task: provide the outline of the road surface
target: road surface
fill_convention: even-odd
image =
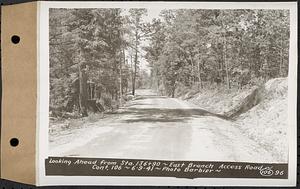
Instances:
[[[247,137],[243,135],[239,129],[233,125],[231,121],[203,110],[200,108],[181,100],[157,95],[149,90],[138,90],[136,99],[128,103],[121,109],[117,113],[93,123],[91,123],[73,133],[53,139],[53,137],[49,156],[74,156],[87,157],[149,159],[166,160],[231,161],[258,162],[276,162],[277,160],[267,151],[261,146]],[[64,141],[62,144],[60,140]]]

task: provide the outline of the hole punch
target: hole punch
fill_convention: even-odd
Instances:
[[[20,42],[20,37],[16,35],[13,35],[11,38],[12,43],[17,44]]]
[[[16,138],[12,138],[10,141],[10,145],[13,147],[14,147],[18,146],[19,142],[20,141]]]

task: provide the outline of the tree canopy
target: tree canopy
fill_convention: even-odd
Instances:
[[[289,50],[289,10],[254,10],[242,9],[234,10],[186,9],[162,10],[159,17],[155,18],[150,22],[146,22],[143,18],[147,16],[147,9],[142,9],[98,8],[96,9],[50,9],[49,32],[50,60],[50,110],[57,111],[77,112],[82,116],[86,116],[90,110],[102,111],[106,108],[112,108],[121,104],[125,95],[130,93],[135,96],[135,89],[139,87],[151,87],[157,89],[163,94],[174,97],[177,89],[181,86],[191,87],[196,86],[200,89],[205,87],[214,85],[218,86],[223,85],[229,88],[256,85],[276,77],[284,77],[288,76]],[[142,55],[149,65],[151,76],[144,70],[140,69]]]
[[[251,83],[258,84],[258,80],[266,81],[266,80],[277,77],[286,77],[288,73],[289,31],[289,12],[286,10],[212,10],[190,9],[180,9],[178,10],[166,10],[161,13],[161,19],[156,19],[152,21],[152,28],[154,31],[151,37],[151,42],[150,46],[146,48],[147,53],[146,57],[151,66],[153,79],[153,83],[167,95],[174,96],[175,90],[178,85],[191,86],[197,84],[201,89],[205,85],[210,85],[214,83],[224,84],[229,88],[236,86],[242,87],[244,85]]]

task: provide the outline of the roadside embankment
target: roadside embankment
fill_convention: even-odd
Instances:
[[[213,113],[224,115],[227,117],[232,118],[232,124],[239,128],[244,134],[258,143],[275,156],[282,161],[287,161],[288,138],[287,136],[288,116],[288,100],[287,102],[288,83],[287,78],[277,78],[267,81],[263,86],[257,87],[252,87],[247,89],[233,90],[235,89],[228,90],[222,87],[210,90],[203,90],[203,92],[196,93],[192,95],[183,95],[179,97]]]

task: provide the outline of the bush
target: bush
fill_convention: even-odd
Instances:
[[[104,115],[102,114],[104,113],[90,113],[87,118],[88,121],[92,123],[95,122],[96,122],[100,119],[102,119]]]
[[[112,101],[111,97],[107,96],[109,95],[105,95],[101,98],[103,99],[103,103],[105,107],[111,109],[112,107]]]

